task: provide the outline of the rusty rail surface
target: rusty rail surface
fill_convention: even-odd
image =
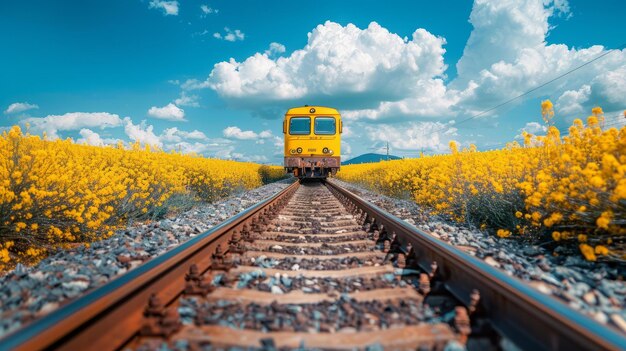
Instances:
[[[345,189],[330,181],[326,183],[343,203],[354,206],[365,213],[372,226],[378,227],[381,237],[387,236],[396,252],[417,260],[417,264],[425,271],[432,271],[453,295],[472,309],[486,316],[497,331],[523,349],[536,350],[626,350],[626,337],[621,334],[570,308],[565,304],[530,287],[518,279],[507,275],[503,272],[468,254],[423,232]]]
[[[270,198],[249,208],[215,227],[191,239],[177,247],[157,257],[41,318],[0,340],[0,350],[28,350],[55,349],[80,350],[114,350],[121,347],[137,334],[146,304],[152,294],[156,292],[163,303],[168,304],[181,295],[185,287],[180,281],[195,263],[202,272],[210,268],[212,257],[219,244],[224,246],[235,231],[246,231],[251,223],[265,213],[269,208],[295,192],[299,184],[295,182]]]

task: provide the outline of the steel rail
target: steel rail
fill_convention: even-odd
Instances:
[[[184,277],[192,264],[196,264],[201,272],[208,270],[211,264],[211,258],[218,244],[226,245],[234,230],[239,230],[259,217],[266,209],[297,190],[299,183],[295,182],[273,196],[247,209],[213,228],[185,242],[173,249],[118,277],[60,308],[12,333],[0,340],[0,350],[28,350],[55,349],[80,350],[92,349],[99,350],[113,350],[121,347],[136,335],[143,319],[143,313],[151,294],[156,293],[164,304],[168,305],[183,293],[184,287]]]
[[[626,337],[609,327],[605,326],[569,307],[556,299],[541,293],[519,280],[452,246],[437,239],[423,231],[390,214],[331,181],[327,181],[327,185],[339,198],[351,203],[366,213],[378,226],[382,225],[391,238],[395,234],[395,243],[406,250],[409,243],[420,267],[429,273],[433,262],[437,263],[437,275],[444,283],[446,288],[460,301],[469,306],[471,292],[476,288],[480,294],[480,306],[495,329],[519,347],[529,350],[626,350]]]

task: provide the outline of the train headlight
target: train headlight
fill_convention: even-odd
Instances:
[[[331,154],[333,154],[333,150],[329,150],[329,154],[333,155]]]
[[[324,148],[322,149],[324,150],[322,150],[324,154],[330,153],[329,152],[330,150],[326,147]]]
[[[295,154],[296,152],[296,150],[295,149],[291,149],[290,152],[291,154]]]
[[[297,151],[298,154],[302,153],[303,149],[300,147],[298,147],[296,151]]]

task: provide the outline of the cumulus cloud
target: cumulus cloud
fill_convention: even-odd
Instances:
[[[272,138],[272,132],[269,130],[265,130],[258,133],[250,130],[246,131],[241,130],[238,126],[229,126],[223,130],[223,135],[227,138],[242,140],[253,140],[261,138],[262,139]]]
[[[164,107],[160,107],[152,106],[148,111],[148,115],[155,118],[167,120],[172,121],[185,121],[184,116],[185,118],[184,110],[172,103],[170,103]]]
[[[199,107],[200,106],[198,101],[199,99],[200,98],[196,95],[189,95],[185,92],[183,90],[180,97],[174,100],[174,103],[179,106]]]
[[[184,82],[181,86],[186,93],[196,89],[211,89],[231,106],[253,110],[258,116],[274,118],[281,115],[285,105],[316,103],[339,107],[346,121],[343,138],[348,139],[356,123],[364,122],[359,137],[364,134],[380,144],[388,139],[396,150],[430,149],[437,152],[447,151],[447,144],[455,132],[453,127],[447,134],[438,131],[437,123],[443,128],[452,127],[447,121],[472,116],[530,90],[607,52],[604,46],[573,47],[547,40],[557,16],[565,17],[572,16],[568,0],[475,0],[469,20],[473,27],[461,58],[456,64],[457,75],[450,81],[446,75],[445,40],[423,29],[417,29],[407,37],[392,32],[373,22],[363,29],[351,24],[344,26],[330,21],[320,24],[309,33],[307,44],[285,56],[279,43],[241,60],[233,59],[215,64],[208,77]],[[565,123],[561,117],[582,113],[597,104],[607,111],[622,111],[626,102],[626,50],[616,50],[603,58],[552,83],[548,87],[516,101],[522,103],[527,99],[549,98],[554,101],[559,123]],[[507,126],[513,136],[520,127],[533,128],[534,124],[524,125],[531,120],[527,117]],[[484,117],[497,126],[500,117],[488,112]],[[228,133],[253,136],[239,129]],[[415,136],[422,133],[426,135],[421,141]],[[395,134],[409,139],[392,138]],[[379,122],[391,123],[382,127]]]
[[[276,42],[272,42],[269,47],[264,53],[269,57],[270,57],[284,53],[286,49],[284,45]]]
[[[626,102],[626,54],[626,50],[623,50],[621,55],[624,59],[623,64],[618,68],[614,70],[609,70],[598,75],[592,81],[592,90],[595,104],[599,104],[608,110],[617,109],[623,109]],[[599,99],[603,102],[598,102]]]
[[[422,149],[431,152],[447,152],[449,143],[457,134],[457,129],[452,126],[454,122],[445,123],[437,122],[429,122],[412,122],[390,125],[365,126],[365,130],[370,140],[377,142],[378,147],[388,142],[391,148],[405,152],[418,154]]]
[[[4,112],[5,114],[9,114],[22,112],[33,109],[38,109],[39,107],[38,105],[34,104],[30,104],[26,102],[23,103],[18,102],[10,104]]]
[[[108,138],[102,138],[98,133],[86,128],[80,130],[79,134],[81,137],[76,142],[80,144],[85,144],[95,146],[114,145],[121,141],[120,139]]]
[[[175,127],[171,128],[168,128],[164,130],[160,137],[160,140],[167,143],[176,143],[191,139],[192,140],[199,140],[204,141],[209,139],[203,132],[196,130],[190,132],[182,131]]]
[[[591,91],[590,85],[583,85],[580,89],[576,90],[568,90],[563,93],[557,100],[555,108],[556,112],[560,115],[572,115],[581,113],[584,111],[583,104],[587,102],[589,98]]]
[[[514,0],[498,1],[476,0],[469,20],[474,27],[466,46],[462,57],[457,64],[458,77],[450,86],[458,88],[468,84],[465,96],[459,102],[461,108],[483,108],[488,107],[520,94],[595,58],[607,50],[598,44],[587,48],[570,48],[563,44],[546,44],[546,38],[551,28],[548,21],[554,14],[570,11],[567,1]],[[565,90],[577,90],[589,82],[611,72],[618,72],[626,66],[626,49],[609,54],[600,61],[592,64],[556,82],[551,86]],[[600,94],[596,103],[606,101],[609,96]]]
[[[151,0],[149,4],[149,8],[154,9],[159,9],[163,10],[164,15],[172,15],[177,16],[179,11],[179,5],[178,1]]]
[[[520,135],[519,133],[515,138],[517,139],[522,138],[522,132],[526,132],[535,135],[542,135],[547,131],[547,127],[544,125],[540,123],[536,122],[528,122],[524,127],[519,130]]]
[[[330,104],[340,102],[347,119],[399,121],[415,118],[451,119],[460,114],[467,115],[505,101],[545,82],[606,52],[604,47],[597,45],[586,48],[571,48],[562,44],[547,44],[546,38],[552,28],[548,20],[555,15],[570,15],[569,4],[564,0],[501,0],[475,0],[469,21],[474,26],[457,67],[458,76],[450,83],[445,82],[446,65],[443,60],[445,39],[436,36],[423,29],[417,29],[410,38],[403,38],[372,22],[365,30],[350,24],[343,26],[329,21],[316,27],[309,35],[307,44],[287,57],[271,58],[279,46],[254,55],[240,62],[234,59],[216,64],[208,78],[202,81],[190,80],[181,85],[185,89],[212,88],[223,98],[242,107],[253,106],[258,110],[258,104],[317,101]],[[578,90],[586,84],[591,86],[590,97],[599,105],[623,103],[626,68],[626,49],[610,54],[597,64],[592,64],[554,83],[557,89]]]
[[[267,53],[258,53],[239,63],[233,59],[215,65],[206,81],[189,80],[182,87],[188,89],[211,88],[224,98],[244,103],[252,101],[290,101],[315,98],[339,101],[353,101],[358,104],[368,101],[368,106],[386,100],[398,100],[408,96],[422,94],[424,86],[437,86],[432,80],[441,80],[446,67],[443,61],[445,39],[435,36],[423,29],[416,30],[409,41],[373,22],[365,29],[361,29],[352,24],[345,26],[330,21],[318,26],[310,33],[306,46],[287,57],[270,58]]]
[[[399,101],[384,101],[374,108],[345,111],[344,115],[349,119],[377,120],[383,118],[400,120],[402,116],[415,117],[431,116],[437,118],[451,118],[460,114],[471,115],[521,94],[594,58],[607,51],[604,47],[596,45],[586,48],[570,48],[562,44],[546,44],[546,38],[550,31],[549,18],[558,15],[570,16],[569,3],[565,0],[546,1],[536,0],[505,0],[501,1],[485,0],[475,0],[469,21],[474,27],[466,44],[463,55],[457,64],[457,77],[449,84],[432,80],[421,86],[422,96],[414,94]],[[624,87],[626,83],[626,49],[608,54],[601,62],[592,64],[551,84],[557,89],[570,90],[557,107],[562,113],[591,108],[582,101],[586,96],[589,103],[616,109],[625,102]],[[566,106],[567,101],[572,101],[574,105]]]
[[[234,42],[238,40],[242,42],[245,38],[245,34],[241,30],[237,29],[233,31],[231,30],[227,27],[224,28],[224,33],[215,32],[213,35],[214,38],[227,41]]]
[[[80,134],[82,138],[77,140],[78,143],[82,143],[95,146],[103,146],[104,142],[98,133],[92,131],[92,130],[84,128],[80,130],[79,134]]]
[[[204,133],[198,130],[188,131],[181,130],[175,127],[165,129],[160,135],[155,133],[152,125],[147,125],[145,120],[138,125],[133,124],[130,120],[127,120],[125,130],[130,139],[134,141],[138,141],[143,145],[147,144],[159,147],[166,151],[174,150],[183,153],[187,153],[202,154],[208,156],[226,158],[221,156],[221,150],[234,150],[231,140],[220,138],[210,138]]]
[[[23,123],[29,123],[33,132],[45,132],[51,138],[59,138],[58,131],[67,131],[78,130],[84,128],[99,128],[101,129],[122,126],[122,120],[118,115],[105,112],[88,113],[82,112],[73,112],[60,115],[50,115],[46,117],[33,117],[23,120]]]
[[[269,130],[264,130],[259,133],[259,137],[262,138],[271,138],[273,136],[271,131]]]
[[[130,118],[126,117],[124,120],[124,130],[129,139],[134,142],[138,142],[143,145],[148,145],[162,147],[163,144],[159,137],[153,132],[153,125],[147,125],[146,121],[143,121],[139,124],[134,124]]]

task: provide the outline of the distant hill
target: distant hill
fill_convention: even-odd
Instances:
[[[378,162],[382,160],[394,160],[401,159],[401,157],[391,155],[387,156],[387,155],[371,153],[367,153],[353,158],[349,160],[345,161],[340,164],[344,165],[370,163]]]

